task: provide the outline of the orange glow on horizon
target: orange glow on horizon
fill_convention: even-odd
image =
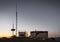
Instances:
[[[0,34],[0,38],[7,37],[5,38],[9,38],[13,35],[11,34]],[[29,37],[30,36],[30,32],[27,32],[27,35],[25,36]]]
[[[5,35],[1,34],[0,33],[0,38],[7,37],[5,38],[9,38],[13,35],[9,34],[3,34]]]

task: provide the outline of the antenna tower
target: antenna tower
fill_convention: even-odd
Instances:
[[[16,37],[17,35],[17,0],[16,1]]]

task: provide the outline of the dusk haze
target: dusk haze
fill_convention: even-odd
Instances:
[[[17,3],[17,30],[18,32],[25,31],[28,33],[32,31],[36,31],[34,30],[39,31],[48,31],[48,37],[60,37],[60,0],[0,0],[0,37],[8,37],[12,36],[12,31],[11,31],[13,23],[14,25],[15,30],[16,28],[16,1]]]

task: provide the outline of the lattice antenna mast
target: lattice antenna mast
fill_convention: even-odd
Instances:
[[[16,37],[17,35],[17,0],[16,1]]]

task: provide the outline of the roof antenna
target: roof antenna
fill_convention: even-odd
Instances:
[[[35,28],[35,33],[36,31],[36,26]]]

